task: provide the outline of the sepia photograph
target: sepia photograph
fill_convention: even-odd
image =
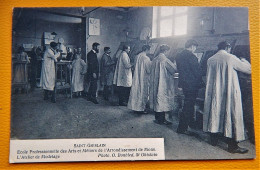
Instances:
[[[99,161],[138,160],[194,160],[255,159],[255,140],[251,77],[249,12],[247,7],[203,7],[181,6],[152,6],[150,7],[89,7],[13,8],[12,29],[12,66],[10,163],[25,162]]]

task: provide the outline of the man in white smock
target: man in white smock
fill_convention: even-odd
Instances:
[[[130,59],[128,55],[128,54],[130,51],[130,46],[124,45],[123,48],[123,50],[121,54],[118,59],[115,71],[113,82],[117,87],[118,88],[119,104],[121,106],[127,106],[130,90],[130,89],[132,85],[132,70],[131,72],[132,64],[130,63]]]
[[[174,108],[174,94],[175,96],[174,87],[174,74],[176,70],[176,65],[171,62],[166,56],[166,55],[170,49],[171,48],[167,45],[161,45],[160,48],[160,54],[152,60],[151,69],[149,97],[150,107],[154,112],[155,110],[155,118],[154,122],[158,124],[163,124],[168,125],[172,123],[168,121],[165,118],[165,112],[172,111]]]
[[[245,153],[249,150],[238,146],[238,142],[245,140],[244,123],[241,97],[241,93],[238,76],[237,72],[239,71],[244,73],[251,74],[251,66],[249,62],[244,59],[239,59],[234,55],[230,54],[231,48],[230,44],[226,42],[222,42],[218,44],[218,52],[208,60],[207,65],[207,70],[206,89],[204,106],[203,127],[204,132],[210,132],[211,142],[213,146],[217,145],[219,134],[224,135],[227,139],[228,147],[228,151],[232,153]]]
[[[128,108],[135,111],[136,112],[144,113],[148,99],[148,95],[149,95],[148,91],[149,87],[149,80],[151,63],[150,59],[147,55],[147,54],[150,50],[150,46],[148,45],[144,45],[142,48],[142,52],[140,53],[136,56],[135,69],[133,79],[133,83],[131,89],[130,95],[128,103]]]
[[[52,96],[51,101],[55,103],[56,101],[54,89],[55,87],[55,62],[57,62],[57,58],[60,56],[60,52],[56,52],[57,46],[58,44],[55,42],[51,42],[50,44],[50,48],[45,51],[42,64],[42,69],[41,74],[40,85],[44,90],[44,100],[48,100],[48,93],[51,92],[52,94]]]

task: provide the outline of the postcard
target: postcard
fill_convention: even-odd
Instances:
[[[12,77],[11,116],[10,163],[57,162],[72,162],[91,161],[186,160],[255,159],[255,141],[252,94],[248,11],[247,7],[202,7],[180,6],[125,7],[90,7],[14,8],[12,24]]]

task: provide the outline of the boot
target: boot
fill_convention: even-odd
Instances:
[[[94,103],[95,104],[99,104],[96,98],[97,97],[94,97],[92,96],[90,101]]]
[[[52,94],[51,102],[56,103],[56,98],[55,91],[53,89]]]
[[[248,152],[248,149],[244,148],[242,148],[238,146],[237,148],[228,148],[228,152],[233,153],[235,153],[244,154]]]
[[[216,146],[218,142],[218,140],[219,138],[217,133],[210,133],[210,143],[212,146]]]
[[[229,138],[228,141],[228,152],[233,153],[235,153],[244,154],[248,152],[248,149],[239,147],[238,144],[238,142],[233,139]]]
[[[48,100],[49,98],[48,94],[48,90],[44,90],[44,100]]]

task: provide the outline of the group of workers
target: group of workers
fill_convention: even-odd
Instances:
[[[227,138],[228,147],[228,151],[232,153],[245,153],[249,150],[238,146],[238,142],[245,139],[241,93],[237,72],[242,72],[247,74],[251,74],[251,64],[244,58],[240,59],[234,55],[230,54],[231,49],[231,45],[225,41],[218,43],[218,52],[210,58],[207,63],[207,72],[206,81],[203,82],[201,68],[197,58],[194,53],[197,48],[198,44],[195,40],[188,40],[185,44],[185,49],[177,55],[174,63],[167,58],[170,48],[169,46],[165,44],[160,46],[160,53],[151,61],[147,55],[150,49],[150,45],[144,45],[141,52],[135,57],[135,63],[131,64],[129,54],[130,50],[130,46],[124,45],[120,56],[115,60],[110,56],[111,52],[109,47],[104,47],[104,53],[99,63],[97,56],[99,52],[100,44],[95,42],[92,46],[92,50],[88,52],[87,57],[81,56],[81,53],[76,53],[71,68],[73,69],[72,80],[72,88],[73,92],[80,93],[86,91],[86,95],[88,100],[98,105],[97,94],[97,87],[98,79],[104,88],[103,93],[104,99],[108,100],[113,85],[116,85],[120,106],[126,106],[130,109],[140,113],[145,113],[148,101],[151,110],[155,111],[155,118],[154,122],[161,125],[169,125],[172,123],[166,120],[165,113],[173,110],[175,93],[174,82],[174,73],[179,72],[179,81],[178,88],[183,92],[184,98],[184,104],[177,129],[177,133],[182,134],[189,134],[188,127],[190,127],[193,120],[194,108],[199,89],[206,86],[203,120],[203,130],[210,133],[211,145],[216,146],[221,135]],[[41,86],[44,90],[44,100],[48,99],[48,93],[52,91],[52,101],[55,102],[55,96],[54,92],[55,84],[55,66],[54,64],[61,53],[56,51],[57,43],[51,41],[50,48],[45,51],[41,75]],[[85,90],[88,83],[88,91]]]

